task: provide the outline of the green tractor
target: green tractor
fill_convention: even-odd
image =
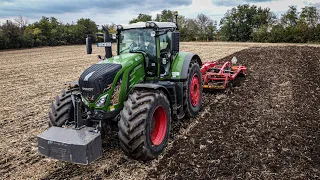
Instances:
[[[51,107],[49,114],[49,124],[50,128],[38,136],[38,149],[40,154],[57,159],[82,164],[87,164],[102,156],[101,133],[107,130],[106,126],[115,121],[118,125],[118,134],[119,142],[125,154],[133,159],[142,160],[149,160],[157,157],[166,147],[170,131],[170,124],[173,119],[181,119],[185,117],[193,117],[198,114],[202,101],[202,78],[200,70],[202,63],[200,57],[192,52],[179,52],[179,39],[178,24],[171,22],[150,22],[140,22],[128,25],[117,25],[117,34],[112,36],[117,42],[117,56],[112,56],[110,36],[106,28],[105,42],[96,44],[106,48],[106,55],[101,60],[84,71],[77,82],[69,84],[69,89],[62,91],[61,95],[57,96]],[[90,39],[87,37],[87,52],[91,53],[92,49]]]

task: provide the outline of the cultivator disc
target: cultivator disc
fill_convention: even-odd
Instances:
[[[244,66],[233,66],[237,61],[238,60],[234,57],[231,62],[225,62],[221,63],[219,62],[210,62],[204,63],[202,67],[201,68],[202,77],[203,81],[203,88],[208,89],[226,89],[230,83],[235,80],[237,76],[245,76],[246,74],[246,67]]]

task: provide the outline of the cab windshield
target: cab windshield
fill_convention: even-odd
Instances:
[[[156,54],[155,42],[155,38],[156,37],[152,36],[153,29],[131,29],[127,30],[121,31],[119,41],[119,54],[127,53],[142,52],[155,56]]]

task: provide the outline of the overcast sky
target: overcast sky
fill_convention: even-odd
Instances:
[[[150,14],[154,17],[164,9],[177,10],[182,15],[192,18],[196,17],[198,13],[203,13],[209,16],[214,20],[219,21],[227,10],[238,5],[247,3],[269,8],[279,16],[287,10],[289,5],[293,5],[300,9],[305,6],[316,6],[320,9],[320,0],[88,0],[8,0],[0,0],[0,22],[5,22],[6,19],[13,19],[18,16],[21,15],[28,18],[31,23],[39,20],[43,16],[50,17],[52,16],[57,18],[64,23],[76,22],[80,18],[90,18],[100,25],[113,23],[118,24],[125,24],[140,13]]]

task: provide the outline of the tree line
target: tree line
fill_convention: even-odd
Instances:
[[[253,5],[243,4],[228,10],[220,21],[219,26],[217,22],[206,15],[201,13],[195,18],[188,18],[182,15],[178,15],[178,22],[181,41],[235,41],[274,42],[302,43],[311,42],[320,42],[320,10],[312,6],[307,6],[298,11],[296,7],[290,6],[285,13],[278,17],[268,8],[264,8]],[[29,47],[80,44],[84,43],[87,34],[94,34],[102,31],[95,22],[87,18],[80,18],[77,22],[64,24],[53,17],[43,17],[35,23],[29,24],[27,19],[21,16],[13,21],[8,20],[0,25],[0,49],[21,48]],[[173,11],[169,10],[164,10],[154,18],[150,15],[142,13],[128,22],[130,23],[151,21],[152,20],[162,22],[175,21]],[[111,33],[115,33],[116,24],[106,24]]]
[[[221,40],[232,41],[243,41],[266,42],[270,42],[274,43],[278,42],[297,43],[316,42],[320,42],[320,11],[316,7],[310,6],[303,7],[299,13],[295,6],[290,6],[288,10],[278,18],[269,8],[263,8],[255,6],[242,5],[228,11],[220,22],[221,27],[219,32]]]
[[[53,17],[50,18],[44,17],[39,21],[28,25],[28,20],[21,16],[13,21],[8,20],[0,26],[0,49],[23,48],[29,47],[48,46],[66,45],[73,44],[81,44],[85,42],[86,34],[93,34],[99,31],[95,22],[89,19],[80,18],[76,23],[68,24],[63,24]]]
[[[180,37],[182,41],[198,41],[198,40],[202,41],[206,40],[208,41],[217,40],[216,33],[217,35],[217,21],[213,20],[208,16],[207,17],[205,14],[199,13],[196,18],[186,18],[185,16],[181,15],[178,16],[178,23],[179,27]],[[143,14],[139,14],[137,18],[132,19],[129,23],[133,23],[141,21],[141,22],[152,21],[152,20],[160,22],[171,22],[175,21],[174,11],[168,10],[163,10],[161,13],[156,15],[155,20],[154,18],[153,20],[151,15]]]

